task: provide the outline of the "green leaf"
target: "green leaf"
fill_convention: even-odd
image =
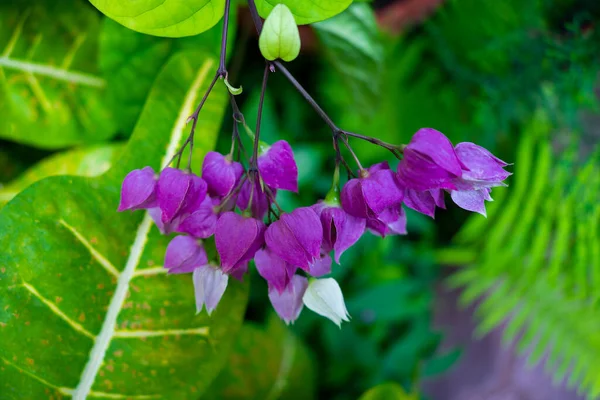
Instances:
[[[144,1],[134,0],[122,0],[118,1],[108,0],[90,0],[91,3],[107,16],[128,28],[135,31],[157,36],[170,37],[180,37],[197,35],[208,30],[221,20],[224,14],[225,0],[190,0],[186,1],[174,0],[148,0]]]
[[[109,145],[99,145],[67,151],[53,155],[41,161],[30,168],[13,181],[4,186],[0,187],[0,206],[3,205],[24,189],[33,183],[46,177],[58,175],[69,175],[86,176],[91,177],[100,175],[108,170],[112,165],[123,146],[119,144],[111,144]]]
[[[173,53],[180,51],[191,50],[202,50],[215,55],[219,54],[221,44],[222,22],[200,36],[175,39],[154,37],[136,32],[122,26],[110,19],[105,18],[102,24],[100,38],[99,60],[100,68],[107,80],[107,97],[108,103],[120,131],[129,136],[133,129],[152,85],[161,68]],[[229,24],[228,43],[232,47],[234,41],[236,24]],[[235,21],[235,14],[233,9],[231,19]]]
[[[275,6],[279,4],[284,4],[290,9],[295,19],[296,23],[300,25],[309,24],[330,18],[344,11],[352,2],[352,0],[263,0],[256,0],[255,2],[259,13],[263,18],[267,18]]]
[[[61,2],[47,1],[36,2],[27,1],[17,6],[12,2],[1,2],[0,7],[0,107],[2,114],[0,121],[0,137],[37,147],[53,149],[79,144],[101,142],[114,135],[115,130],[111,115],[102,101],[106,81],[98,74],[96,58],[99,18],[94,9],[84,2],[73,0],[66,0]]]
[[[203,395],[203,399],[309,399],[314,398],[314,366],[308,351],[277,317],[271,317],[265,328],[252,324],[245,324],[238,335],[237,341],[230,355],[227,366],[213,383],[209,391]]]
[[[385,383],[374,387],[369,390],[362,395],[359,400],[418,400],[418,396],[414,395],[408,395],[400,385],[396,383]]]
[[[169,160],[188,133],[185,122],[209,84],[218,62],[215,58],[199,53],[180,53],[172,58],[157,79],[135,131],[119,162],[104,175],[94,178],[64,176],[47,178],[32,185],[9,202],[0,212],[0,284],[0,331],[2,335],[0,346],[0,392],[9,398],[84,397],[197,399],[222,368],[243,318],[248,286],[232,280],[219,306],[209,318],[206,313],[196,314],[191,275],[167,275],[161,266],[168,238],[159,234],[146,212],[116,213],[121,183],[128,171],[148,165],[158,170]],[[201,114],[195,148],[204,153],[213,147],[227,100],[225,89],[212,92]]]
[[[383,43],[372,8],[368,5],[363,3],[354,3],[342,13],[328,20],[318,23],[313,26],[323,46],[323,50],[328,62],[335,71],[335,78],[341,80],[343,85],[347,87],[347,91],[353,99],[353,108],[364,114],[373,113],[378,103],[378,99],[381,95],[384,59]]]
[[[259,40],[259,48],[264,58],[271,61],[278,59],[286,61],[293,61],[299,54],[301,45],[299,31],[289,8],[283,4],[278,4],[270,13],[264,23]]]

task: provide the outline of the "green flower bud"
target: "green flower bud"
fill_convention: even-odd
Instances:
[[[270,61],[281,59],[285,61],[292,61],[298,56],[300,49],[300,37],[298,27],[290,10],[285,4],[278,4],[273,9],[265,21],[263,27],[259,40],[259,47],[264,58]]]

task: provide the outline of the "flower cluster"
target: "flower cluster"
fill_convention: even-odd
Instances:
[[[204,158],[201,177],[190,172],[168,167],[156,175],[150,166],[129,173],[123,183],[119,211],[146,209],[163,234],[177,233],[167,247],[164,266],[171,273],[192,273],[198,313],[205,307],[209,314],[216,308],[227,287],[229,276],[241,280],[253,259],[258,272],[268,283],[270,300],[276,312],[287,324],[296,321],[304,305],[338,324],[349,319],[340,287],[333,278],[322,278],[331,272],[333,260],[339,264],[341,256],[367,231],[382,237],[406,234],[406,215],[403,205],[433,218],[436,207],[445,208],[444,191],[449,192],[453,201],[464,209],[485,214],[484,201],[490,200],[491,187],[500,186],[510,174],[502,168],[508,165],[483,148],[471,143],[461,143],[454,147],[442,133],[432,129],[420,129],[403,149],[403,155],[396,172],[385,161],[359,170],[358,177],[348,180],[339,193],[339,173],[336,169],[332,190],[324,199],[309,207],[302,207],[287,213],[281,212],[275,198],[278,190],[298,192],[298,171],[291,146],[283,140],[263,148],[253,167],[248,169],[228,155],[211,152]]]

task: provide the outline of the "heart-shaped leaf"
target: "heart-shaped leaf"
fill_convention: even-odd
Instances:
[[[158,170],[171,158],[187,133],[185,122],[210,82],[218,63],[216,59],[199,53],[184,53],[173,57],[157,79],[133,136],[120,161],[102,177],[90,178],[64,176],[47,178],[31,186],[8,203],[0,212],[0,335],[0,393],[11,398],[54,398],[71,395],[76,399],[97,398],[150,399],[154,398],[197,399],[222,368],[242,320],[247,296],[247,286],[232,280],[223,299],[210,318],[204,312],[196,316],[191,275],[168,276],[161,266],[168,237],[161,236],[146,212],[117,213],[121,181],[130,170],[148,165]],[[226,101],[226,88],[220,87],[213,92],[201,113],[195,149],[206,152],[214,145]]]
[[[90,5],[78,0],[52,1],[27,1],[20,2],[0,2],[0,108],[2,112],[0,119],[0,137],[37,147],[55,149],[77,144],[101,142],[117,133],[111,115],[102,100],[107,82],[98,74],[96,58],[98,47],[99,16]]]
[[[273,9],[278,4],[285,4],[291,11],[298,25],[308,24],[324,20],[334,16],[345,10],[352,2],[352,0],[256,0],[255,2],[260,15],[266,19]]]
[[[33,183],[49,176],[66,175],[86,176],[91,177],[101,175],[109,169],[123,148],[123,144],[109,144],[105,145],[98,145],[61,152],[46,158],[34,165],[13,181],[0,187],[0,208],[21,191]]]
[[[151,35],[169,37],[180,37],[197,35],[213,27],[224,16],[225,0],[148,0],[144,1],[134,0],[90,0],[90,2],[104,14],[130,29]]]

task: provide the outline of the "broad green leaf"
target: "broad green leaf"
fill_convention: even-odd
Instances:
[[[294,17],[287,6],[283,4],[278,4],[271,12],[265,21],[259,39],[259,46],[261,53],[265,59],[272,61],[277,59],[281,59],[288,62],[294,60],[299,54],[301,45],[298,27],[295,22]]]
[[[226,366],[202,399],[264,399],[268,400],[283,399],[299,399],[308,400],[314,397],[314,367],[308,351],[302,344],[285,326],[278,317],[272,317],[265,328],[252,324],[245,324],[238,335],[237,339]]]
[[[295,19],[297,24],[301,25],[305,24],[309,24],[330,18],[344,11],[352,2],[352,0],[256,0],[255,3],[261,17],[266,18],[277,4],[284,4],[290,9]]]
[[[318,23],[313,26],[323,46],[323,50],[328,62],[335,71],[334,77],[340,80],[353,100],[352,108],[363,114],[371,114],[378,105],[378,98],[382,96],[383,68],[385,59],[382,40],[372,8],[368,4],[360,3],[354,3],[342,13],[328,20]]]
[[[148,0],[144,1],[134,0],[90,0],[90,2],[104,14],[126,27],[133,30],[151,35],[169,37],[180,37],[196,35],[206,31],[212,27],[224,16],[225,0],[190,0],[186,1],[176,0]]]
[[[396,383],[385,383],[374,387],[369,390],[362,395],[359,400],[417,400],[420,398],[416,395],[408,395],[400,385]]]
[[[96,59],[98,47],[99,16],[89,4],[76,0],[59,1],[38,1],[8,2],[0,3],[0,107],[2,114],[0,121],[0,138],[27,144],[32,146],[53,149],[79,144],[101,142],[112,136],[115,132],[111,115],[102,101],[106,82],[98,72]]]
[[[107,80],[107,101],[119,130],[126,135],[130,135],[138,118],[150,89],[161,68],[173,53],[178,51],[191,50],[204,50],[211,54],[218,55],[221,47],[222,22],[203,34],[198,36],[175,39],[157,37],[143,34],[131,30],[106,17],[102,23],[100,38],[99,63],[100,68]],[[235,36],[236,24],[229,24],[228,56],[232,50]],[[235,21],[235,13],[233,9],[231,19]]]
[[[67,151],[53,155],[41,161],[30,168],[20,176],[8,184],[0,187],[0,207],[11,199],[29,185],[46,177],[58,175],[67,175],[86,176],[91,177],[100,175],[108,170],[112,165],[123,146],[119,144],[110,144],[108,145],[100,145],[77,149]]]
[[[242,321],[247,297],[247,286],[232,279],[223,299],[211,318],[205,313],[196,315],[191,275],[168,276],[161,266],[168,237],[161,236],[146,212],[117,213],[121,181],[130,170],[148,165],[158,170],[170,159],[188,132],[185,122],[212,79],[218,60],[200,53],[187,53],[174,56],[158,77],[123,157],[104,175],[94,178],[64,176],[47,178],[32,185],[9,202],[0,212],[0,324],[0,393],[9,398],[40,398],[70,396],[74,398],[142,398],[197,399],[222,368]],[[203,154],[213,147],[226,103],[225,88],[215,89],[202,111],[195,148]],[[200,168],[195,158],[193,168]]]

